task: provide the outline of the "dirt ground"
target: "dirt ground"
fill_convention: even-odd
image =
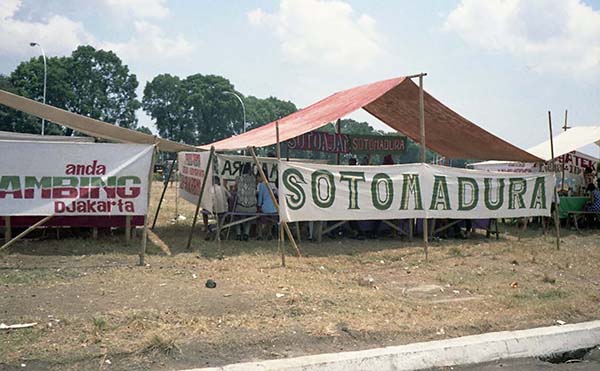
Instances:
[[[170,369],[223,365],[227,363],[380,347],[494,331],[554,325],[559,321],[570,323],[600,318],[600,232],[596,229],[578,233],[563,228],[561,251],[556,250],[554,237],[532,228],[518,240],[516,228],[502,224],[500,240],[488,239],[481,232],[466,240],[440,240],[430,244],[429,260],[425,262],[421,242],[387,237],[376,240],[326,239],[320,244],[301,241],[302,258],[293,257],[293,250],[287,245],[287,268],[281,268],[276,241],[223,242],[224,259],[220,259],[216,242],[205,242],[201,230],[194,236],[194,253],[184,249],[194,206],[180,200],[177,211],[188,219],[175,222],[174,188],[169,189],[156,231],[175,253],[170,258],[150,243],[145,267],[137,267],[139,240],[125,245],[121,230],[103,234],[95,241],[86,232],[61,231],[62,240],[56,240],[52,231],[41,232],[0,255],[0,322],[8,324],[38,322],[35,327],[0,332],[0,369]],[[206,279],[216,280],[217,288],[205,288]],[[161,184],[155,183],[155,200]]]

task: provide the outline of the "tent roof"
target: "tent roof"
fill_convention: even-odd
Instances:
[[[589,144],[595,143],[600,146],[600,126],[583,126],[581,127],[574,127],[561,133],[553,138],[554,153],[555,157],[577,150]],[[547,161],[552,159],[550,144],[550,140],[546,141],[528,149],[528,152]]]
[[[163,139],[133,130],[124,128],[70,112],[1,90],[0,91],[0,103],[17,110],[25,112],[47,120],[70,128],[91,136],[119,142],[146,144],[157,144],[159,149],[167,152],[190,151],[198,151],[196,147]]]
[[[420,142],[419,106],[418,102],[419,88],[410,78],[399,77],[369,84],[338,92],[305,108],[278,120],[280,140],[284,141],[314,130],[357,110],[363,108],[392,128],[406,135],[416,142]],[[439,154],[451,158],[510,160],[521,161],[540,161],[537,157],[495,136],[459,115],[425,92],[424,96],[425,108],[426,146]],[[206,149],[214,146],[216,150],[231,150],[240,149],[250,146],[268,146],[276,143],[276,121],[242,134],[200,147]]]
[[[42,135],[26,133],[18,133],[14,132],[0,131],[0,140],[23,141],[55,142],[93,142],[96,140],[92,137],[66,136],[46,135]]]

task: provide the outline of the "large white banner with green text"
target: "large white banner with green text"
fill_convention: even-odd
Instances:
[[[354,220],[420,218],[491,218],[537,216],[549,216],[553,196],[554,174],[517,174],[461,169],[425,164],[415,164],[380,166],[339,166],[280,161],[280,175],[279,180],[281,215],[283,221],[330,220]]]

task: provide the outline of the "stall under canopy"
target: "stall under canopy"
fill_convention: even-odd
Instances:
[[[278,120],[280,140],[285,141],[324,126],[362,108],[394,129],[406,135],[416,142],[420,142],[419,105],[419,87],[409,77],[399,77],[369,84],[338,92],[307,107]],[[519,148],[490,133],[456,113],[429,94],[424,92],[426,139],[427,148],[447,157],[486,160],[541,161],[538,157]],[[200,147],[206,150],[212,146],[219,151],[242,149],[250,146],[263,147],[277,143],[275,121],[247,132]]]

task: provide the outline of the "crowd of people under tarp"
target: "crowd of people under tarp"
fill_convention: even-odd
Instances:
[[[600,161],[594,170],[591,166],[587,166],[584,170],[584,176],[586,185],[586,191],[590,199],[586,204],[584,208],[585,211],[596,212],[600,212]]]

